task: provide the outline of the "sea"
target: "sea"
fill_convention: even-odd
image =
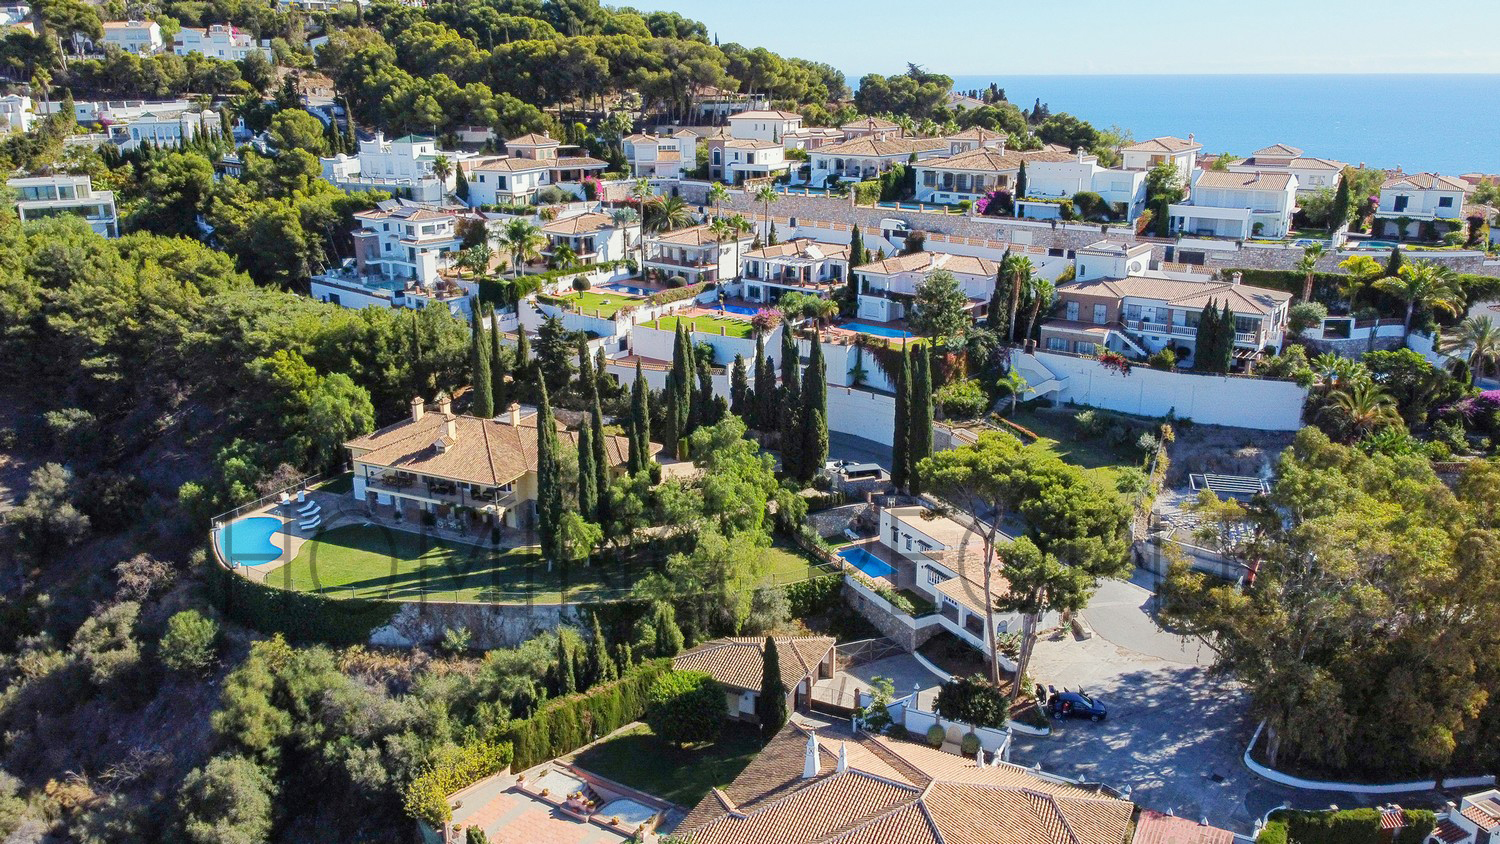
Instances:
[[[1053,112],[1068,112],[1100,128],[1117,125],[1130,131],[1137,141],[1164,135],[1186,137],[1191,132],[1207,154],[1228,152],[1243,156],[1276,142],[1302,148],[1305,155],[1410,172],[1431,171],[1451,175],[1500,172],[1500,109],[1493,105],[1500,88],[1500,75],[1348,75],[1031,75],[954,77],[956,90],[983,89],[993,82],[1004,89],[1008,100],[1028,110],[1038,97]]]

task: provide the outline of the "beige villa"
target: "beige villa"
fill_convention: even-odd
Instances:
[[[489,419],[453,413],[448,397],[438,397],[435,411],[429,411],[421,398],[413,398],[409,418],[345,443],[353,460],[353,497],[379,512],[399,514],[401,518],[416,520],[424,513],[516,529],[529,527],[534,520],[537,491],[537,411],[513,403],[505,413]],[[605,436],[605,456],[613,469],[621,469],[628,460],[628,439],[621,436]],[[576,446],[577,434],[558,424],[558,438],[563,444]],[[650,444],[653,455],[660,450],[659,444]]]

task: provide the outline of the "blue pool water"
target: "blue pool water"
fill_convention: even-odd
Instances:
[[[753,316],[759,311],[755,308],[746,306],[724,304],[726,305],[715,305],[714,309],[727,313],[748,316]]]
[[[1382,250],[1389,250],[1398,244],[1392,242],[1375,240],[1371,240],[1360,243],[1350,243],[1349,246],[1353,248],[1375,249]]]
[[[857,332],[885,337],[907,339],[915,336],[909,332],[879,326],[875,326],[858,323],[845,323],[838,327]]]
[[[219,531],[218,540],[221,555],[232,567],[257,565],[277,560],[283,552],[270,541],[270,537],[282,529],[282,521],[272,517],[253,517],[232,522]]]
[[[619,283],[612,283],[601,287],[601,289],[640,296],[646,296],[651,295],[654,291],[647,289]]]
[[[863,548],[848,548],[838,552],[839,556],[844,558],[862,572],[871,577],[883,577],[894,573],[894,568]]]

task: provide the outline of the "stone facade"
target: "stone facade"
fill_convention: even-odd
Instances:
[[[914,652],[923,644],[943,630],[942,626],[936,624],[914,629],[888,611],[866,599],[850,586],[846,579],[843,588],[843,593],[846,602],[880,631],[882,635],[892,640],[908,652]]]
[[[1368,351],[1390,351],[1406,347],[1402,337],[1378,337],[1373,340],[1365,339],[1315,340],[1307,339],[1303,341],[1308,348],[1309,355],[1314,356],[1326,352],[1331,352],[1341,357],[1357,359]]]

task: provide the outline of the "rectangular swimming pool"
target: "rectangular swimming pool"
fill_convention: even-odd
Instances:
[[[891,338],[908,339],[914,337],[912,333],[896,329],[859,323],[845,323],[839,326],[844,329],[867,334]]]
[[[718,310],[725,313],[747,316],[754,316],[758,311],[758,309],[751,307],[739,305],[715,305],[710,310]]]
[[[611,283],[613,284],[604,285],[599,289],[612,291],[639,296],[648,296],[655,292],[649,289],[633,286],[621,283]]]
[[[890,576],[895,571],[893,567],[861,547],[843,549],[838,552],[838,556],[842,557],[866,575],[873,578]]]

